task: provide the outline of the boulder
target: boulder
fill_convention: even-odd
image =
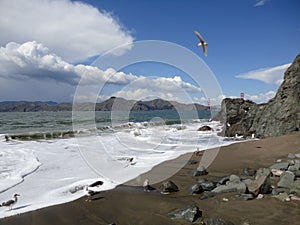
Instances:
[[[194,176],[195,177],[196,176],[200,176],[205,175],[209,172],[207,172],[205,167],[203,166],[199,166],[198,168],[192,171],[192,176]]]
[[[178,187],[174,182],[170,181],[166,181],[162,183],[162,192],[164,193],[175,192],[179,191],[179,188]]]
[[[297,180],[293,182],[289,185],[290,191],[291,194],[295,194],[300,197],[300,180]]]
[[[189,190],[189,193],[192,194],[199,194],[203,192],[204,191],[201,185],[202,184],[195,184],[191,186]]]
[[[237,197],[244,199],[242,200],[250,200],[254,199],[254,195],[252,194],[242,194]]]
[[[256,196],[261,193],[262,194],[266,194],[270,192],[271,190],[271,183],[270,178],[269,176],[261,175],[251,183],[247,185],[247,187],[250,193],[254,194]]]
[[[254,176],[256,174],[256,170],[254,169],[248,168],[244,168],[243,171],[242,175],[249,177],[250,176]]]
[[[290,165],[288,168],[288,171],[296,171],[300,169],[300,163],[296,163],[294,165]]]
[[[298,171],[294,171],[294,173],[295,177],[299,178],[300,176],[300,170],[296,170]]]
[[[290,171],[285,171],[285,173],[284,171],[280,177],[280,181],[277,184],[278,187],[287,188],[288,188],[293,181],[294,181],[295,175]]]
[[[272,191],[272,195],[277,195],[281,193],[288,192],[288,189],[284,188],[274,188]]]
[[[280,162],[282,163],[277,163],[271,166],[270,167],[271,171],[272,169],[281,170],[287,170],[290,164],[291,163],[285,162]]]
[[[293,153],[289,153],[287,157],[290,159],[295,159],[296,157]]]
[[[224,177],[219,180],[219,184],[221,185],[225,185],[228,180],[229,182],[229,176],[225,176],[227,177]]]
[[[200,131],[213,131],[213,130],[210,126],[206,125],[205,125],[201,127],[197,130]]]
[[[286,193],[284,192],[277,195],[274,195],[273,197],[278,199],[283,202],[288,201],[290,201],[289,195]]]
[[[202,200],[214,197],[216,194],[209,191],[205,191],[201,197],[200,196],[200,200]]]
[[[223,193],[234,192],[245,193],[247,188],[245,184],[241,181],[239,180],[241,179],[236,179],[236,177],[233,177],[235,178],[231,181],[229,181],[224,185],[222,185],[218,186],[212,190],[213,193],[217,193],[218,194]]]
[[[205,191],[209,191],[213,190],[216,186],[212,181],[204,181],[206,182],[201,182],[200,184],[203,190]]]
[[[219,218],[209,218],[205,221],[205,225],[234,225],[232,222],[224,220],[225,219]]]
[[[202,213],[197,206],[190,206],[190,205],[180,209],[176,210],[169,213],[168,212],[168,217],[170,217],[172,219],[184,219],[190,222],[194,222],[196,220],[203,215],[202,214]]]

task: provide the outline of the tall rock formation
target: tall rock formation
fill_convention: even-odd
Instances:
[[[287,69],[284,75],[284,80],[274,98],[267,103],[263,104],[257,104],[251,101],[242,99],[231,99],[227,98],[223,100],[221,111],[217,118],[226,124],[225,136],[233,136],[236,134],[250,136],[253,132],[259,137],[277,136],[286,134],[300,130],[300,53],[295,59],[291,66]]]

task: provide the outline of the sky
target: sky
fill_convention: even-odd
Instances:
[[[75,99],[82,101],[102,101],[112,96],[123,97],[127,99],[142,100],[160,98],[182,102],[195,102],[206,105],[209,98],[212,104],[219,104],[224,97],[239,97],[241,92],[245,93],[245,98],[259,103],[266,102],[274,96],[283,79],[285,71],[300,51],[300,2],[296,0],[200,0],[173,1],[169,0],[131,0],[125,1],[109,0],[88,0],[84,1],[56,0],[1,0],[0,5],[0,101],[16,101],[20,100],[37,101],[71,102]],[[208,54],[205,58],[194,31],[199,31],[208,44]],[[140,50],[142,51],[135,61],[129,58]],[[153,51],[153,61],[146,57]],[[126,58],[126,64],[119,63]]]

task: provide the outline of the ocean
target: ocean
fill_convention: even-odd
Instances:
[[[75,200],[83,196],[83,186],[99,180],[105,182],[98,190],[109,190],[150,170],[156,165],[167,160],[173,159],[187,152],[200,151],[219,146],[230,145],[233,141],[216,135],[222,128],[222,124],[216,121],[211,121],[211,111],[201,111],[195,112],[163,111],[110,112],[106,111],[92,112],[92,120],[84,111],[80,117],[71,112],[52,112],[0,113],[0,203],[10,199],[16,193],[20,194],[18,202],[12,210],[0,206],[0,218],[5,217]],[[207,125],[213,128],[213,131],[197,131],[202,125]],[[160,180],[152,180],[151,183],[156,183],[168,178],[158,176]],[[175,172],[180,168],[176,168]]]

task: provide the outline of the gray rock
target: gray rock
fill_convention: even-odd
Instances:
[[[254,169],[248,168],[244,168],[243,171],[242,175],[243,174],[245,176],[249,177],[250,176],[254,176],[256,174],[256,170]]]
[[[226,185],[222,185],[218,186],[211,191],[214,193],[219,193],[217,194],[223,193],[234,192],[245,193],[247,188],[245,184],[245,183],[241,182],[243,181],[238,180],[234,180],[232,181],[228,181]]]
[[[256,173],[255,178],[256,179],[257,179],[261,176],[265,176],[267,177],[271,175],[271,169],[267,168],[259,168]]]
[[[227,176],[222,178],[221,178],[219,182],[219,184],[224,185],[225,185],[228,180],[229,182],[229,176]]]
[[[274,188],[272,191],[272,195],[277,195],[284,192],[288,192],[288,189],[284,188]]]
[[[244,199],[242,200],[250,200],[254,199],[254,195],[252,194],[242,194],[237,197]]]
[[[239,177],[235,175],[230,175],[229,180],[229,182],[233,182],[240,181],[240,177]]]
[[[281,162],[283,163],[277,163],[271,166],[270,169],[287,170],[290,164],[291,163],[285,162]]]
[[[294,173],[295,177],[299,178],[300,176],[300,170],[296,170],[298,171],[294,171]]]
[[[216,194],[208,191],[205,191],[201,197],[199,198],[202,200],[214,197]]]
[[[247,186],[253,182],[254,181],[250,179],[246,179],[241,181],[247,185],[245,186]]]
[[[162,183],[162,192],[164,193],[175,192],[179,191],[179,188],[178,187],[174,182],[170,181],[166,181]]]
[[[262,175],[256,178],[253,182],[247,185],[247,187],[250,193],[254,194],[256,197],[259,194],[265,194],[270,193],[271,189],[271,185],[270,176],[268,176]]]
[[[189,190],[189,193],[192,194],[199,194],[203,192],[204,191],[201,185],[202,184],[195,184],[191,186]]]
[[[295,175],[290,171],[285,171],[285,173],[284,171],[280,177],[280,181],[277,184],[278,187],[288,188],[293,181],[294,181]]]
[[[207,172],[204,166],[201,166],[196,169],[192,171],[192,176],[200,176],[208,174],[207,173]]]
[[[296,158],[300,158],[300,153],[298,153],[296,154],[295,155]]]
[[[293,154],[293,153],[289,153],[287,157],[290,159],[293,159],[297,157]]]
[[[288,194],[284,192],[277,195],[274,195],[273,197],[278,199],[283,202],[285,201],[289,201],[290,199]]]
[[[296,163],[294,165],[290,165],[288,168],[288,171],[296,171],[300,169],[300,163]]]
[[[201,178],[198,179],[198,183],[201,183],[199,184],[209,181],[206,179],[201,177]]]
[[[187,206],[181,209],[176,210],[172,212],[168,213],[168,217],[170,217],[172,219],[184,219],[190,222],[194,222],[196,220],[203,215],[202,214],[202,213],[197,206]]]
[[[297,180],[293,182],[289,185],[290,191],[291,194],[295,194],[300,197],[300,180]]]
[[[200,183],[200,184],[204,191],[209,191],[213,190],[216,186],[212,181],[208,181],[204,182]]]
[[[205,223],[207,225],[234,225],[232,222],[224,220],[225,219],[219,218],[208,218]]]

